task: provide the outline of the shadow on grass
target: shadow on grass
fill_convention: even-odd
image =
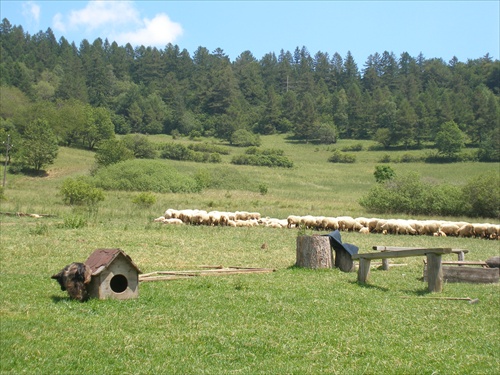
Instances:
[[[419,297],[429,295],[434,293],[430,292],[426,287],[426,289],[416,290],[403,290],[404,294],[410,296],[414,296]]]
[[[374,289],[379,290],[384,292],[388,292],[389,290],[388,288],[382,287],[375,285],[371,284],[363,283],[356,281],[352,281],[349,283],[358,285],[360,287],[368,289]]]
[[[60,296],[52,295],[51,298],[53,302],[53,303],[58,304],[56,303],[67,302],[73,302],[77,301],[72,299],[68,296]],[[87,302],[85,301],[79,301],[82,302]]]

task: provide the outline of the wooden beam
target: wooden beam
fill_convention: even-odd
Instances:
[[[375,259],[396,258],[418,256],[422,256],[426,255],[430,253],[437,254],[448,254],[452,252],[452,248],[412,248],[412,249],[392,251],[383,251],[379,253],[370,253],[358,254],[352,255],[352,259],[362,259],[360,258],[369,259]]]

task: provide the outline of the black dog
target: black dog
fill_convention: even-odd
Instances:
[[[92,271],[88,266],[83,263],[71,263],[64,268],[58,273],[51,276],[51,278],[56,280],[59,282],[62,292],[66,290],[71,298],[78,300],[82,302],[87,300],[89,296],[87,289],[87,284],[90,283]]]

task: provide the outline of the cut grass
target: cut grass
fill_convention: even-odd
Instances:
[[[1,335],[0,374],[72,374],[144,374],[157,373],[180,374],[432,374],[496,374],[500,365],[500,337],[498,333],[500,304],[498,284],[445,284],[440,296],[479,298],[477,305],[462,301],[426,299],[426,283],[422,282],[423,261],[418,257],[393,260],[407,265],[384,271],[372,269],[370,285],[357,285],[355,273],[343,273],[336,269],[316,271],[294,268],[297,231],[293,229],[206,227],[202,226],[168,226],[151,222],[168,208],[187,208],[260,211],[262,215],[283,218],[291,214],[371,216],[356,203],[360,195],[374,183],[373,173],[376,163],[367,151],[359,153],[367,161],[346,166],[325,162],[330,151],[324,146],[286,143],[281,136],[262,137],[264,147],[281,148],[295,162],[294,170],[230,166],[246,179],[270,186],[265,197],[256,189],[207,190],[200,194],[155,194],[157,201],[150,207],[138,208],[132,201],[134,192],[109,192],[96,213],[66,206],[56,194],[64,177],[86,173],[93,163],[93,153],[77,150],[78,157],[71,157],[73,150],[64,148],[54,166],[60,174],[51,178],[32,178],[8,175],[6,197],[0,211],[50,213],[58,216],[36,219],[28,217],[0,216],[0,325]],[[190,279],[140,284],[139,299],[125,301],[97,300],[81,303],[69,300],[50,276],[70,262],[85,260],[95,248],[119,247],[129,254],[143,272],[193,269],[203,265],[218,265],[275,268],[276,272],[269,274],[199,277]],[[484,260],[499,253],[498,241],[447,237],[362,235],[357,233],[342,233],[342,239],[367,251],[374,245],[466,248],[468,260]],[[453,165],[393,164],[396,174],[410,168],[426,177],[457,184],[499,165],[462,163]],[[167,162],[182,172],[190,174],[201,168],[221,167],[184,162]],[[67,218],[83,218],[86,226],[67,225]],[[446,255],[445,260],[455,260],[456,256]]]

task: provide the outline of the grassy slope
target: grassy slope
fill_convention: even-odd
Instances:
[[[60,156],[46,178],[8,177],[7,202],[2,202],[1,210],[57,214],[55,218],[1,217],[0,300],[1,341],[0,372],[16,374],[120,373],[219,374],[241,373],[346,374],[496,373],[500,365],[499,310],[499,285],[446,284],[442,296],[479,298],[480,303],[471,305],[464,301],[424,300],[426,285],[418,280],[422,274],[422,258],[395,259],[408,265],[385,272],[373,269],[370,286],[357,285],[355,275],[334,270],[317,271],[294,269],[296,229],[173,227],[152,224],[152,219],[169,207],[235,210],[257,210],[265,215],[283,218],[291,214],[368,216],[355,202],[371,186],[378,153],[360,152],[356,165],[336,165],[325,162],[333,147],[284,143],[280,136],[263,137],[264,147],[282,148],[296,163],[293,171],[224,165],[252,178],[251,190],[213,190],[199,194],[158,194],[158,202],[149,209],[139,208],[130,203],[134,193],[112,192],[84,229],[65,229],[60,225],[65,217],[80,214],[63,205],[56,195],[58,186],[65,177],[86,172],[93,163],[92,154],[81,150],[61,149]],[[191,269],[203,264],[277,268],[276,272],[269,274],[215,277],[141,284],[140,299],[127,301],[92,301],[82,304],[68,300],[49,276],[70,262],[83,260],[98,247],[119,247],[126,251],[144,272],[169,269]],[[473,239],[343,234],[343,240],[367,250],[373,245],[452,247],[469,248],[468,260],[483,260],[499,253],[498,242]],[[491,169],[492,165],[465,163],[451,165],[393,164],[397,174],[411,167],[427,178],[457,183]],[[217,168],[221,166],[168,162],[192,174],[199,168]],[[269,185],[269,194],[261,196],[257,188],[261,182]]]

